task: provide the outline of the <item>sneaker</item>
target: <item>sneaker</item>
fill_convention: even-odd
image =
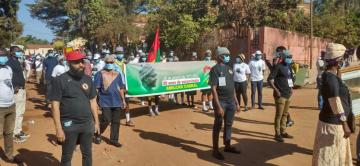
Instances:
[[[180,104],[185,107],[188,105],[185,103]]]
[[[133,127],[134,127],[134,125],[132,121],[131,120],[126,122],[126,126]]]
[[[155,109],[154,113],[155,111],[155,115],[158,115],[156,116],[160,115],[160,111],[159,113],[158,109]]]
[[[286,138],[290,139],[295,138],[287,133],[282,133],[281,136],[282,138]]]
[[[16,143],[22,143],[26,141],[27,139],[25,137],[21,137],[20,134],[16,134],[18,135],[15,135],[13,141]]]
[[[245,107],[244,112],[247,112],[249,110],[248,107]]]
[[[294,121],[291,120],[287,121],[286,126],[286,127],[290,127],[294,125]]]
[[[155,114],[152,110],[151,108],[149,111],[150,117],[154,117],[155,115]]]
[[[30,136],[30,135],[25,133],[25,132],[22,131],[19,133],[20,137],[27,138],[31,137]]]
[[[21,164],[24,162],[22,160],[15,156],[16,157],[8,158],[9,163],[10,162],[11,163],[17,164]]]
[[[282,136],[280,135],[276,135],[274,139],[276,140],[274,141],[280,142],[284,142],[284,140]]]
[[[102,138],[100,134],[95,134],[94,139],[94,143],[97,144],[101,144],[102,140]]]
[[[216,150],[214,150],[212,154],[214,158],[218,159],[219,160],[224,160],[225,159],[223,155],[220,151]]]
[[[202,111],[204,112],[208,112],[209,110],[205,108],[203,108]]]
[[[229,146],[231,147],[226,147],[224,148],[224,152],[232,153],[236,154],[240,154],[241,152],[234,147],[233,147]]]
[[[122,147],[122,146],[123,145],[118,142],[111,142],[110,144],[114,146],[119,148]]]
[[[141,101],[141,105],[144,106],[145,106],[145,101]]]
[[[261,106],[257,109],[264,110],[265,110],[265,108]]]

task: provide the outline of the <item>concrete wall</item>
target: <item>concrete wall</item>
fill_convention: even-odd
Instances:
[[[52,50],[54,48],[39,48],[35,49],[26,49],[25,51],[25,55],[36,54],[42,54],[40,55],[45,56],[48,51],[48,50]]]

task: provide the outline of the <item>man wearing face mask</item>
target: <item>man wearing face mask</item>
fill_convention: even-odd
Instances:
[[[94,82],[95,86],[99,93],[98,95],[99,99],[99,104],[102,110],[102,113],[100,127],[100,135],[106,130],[107,127],[111,122],[110,142],[113,146],[118,147],[123,146],[118,142],[119,138],[120,118],[120,114],[121,110],[125,109],[127,105],[125,101],[125,94],[124,96],[125,86],[121,74],[115,71],[115,55],[107,55],[105,58],[105,62],[106,64],[103,70],[99,72],[95,75]]]
[[[235,85],[237,99],[240,104],[241,102],[241,95],[242,97],[244,102],[245,110],[244,109],[245,112],[248,111],[248,107],[247,86],[247,80],[250,74],[251,74],[249,66],[245,63],[245,55],[243,54],[241,54],[236,57],[236,62],[234,65],[233,69]]]
[[[262,105],[262,92],[264,75],[265,67],[265,63],[262,59],[262,52],[260,51],[256,51],[255,54],[254,60],[250,61],[249,66],[251,73],[250,77],[251,79],[251,98],[252,108],[255,108],[255,99],[256,89],[258,92],[258,108],[262,110],[264,110],[263,106]]]
[[[51,77],[53,70],[58,63],[58,61],[54,54],[53,50],[49,50],[47,56],[47,57],[43,62],[44,80],[44,84],[46,87],[46,91],[45,96],[46,108],[50,104],[47,95],[48,97],[48,93],[51,88],[51,81],[52,77]]]
[[[96,94],[97,96],[95,85],[93,85],[92,79],[84,74],[84,61],[85,55],[78,51],[74,51],[66,55],[70,70],[54,79],[49,98],[52,102],[52,110],[56,133],[57,140],[62,146],[61,165],[71,165],[71,159],[77,143],[79,143],[82,155],[82,161],[84,166],[92,166],[92,137],[94,133],[99,133],[98,106],[97,108]]]
[[[12,82],[14,89],[15,96],[16,110],[16,115],[14,133],[14,140],[16,143],[20,143],[26,141],[26,140],[29,136],[29,135],[23,132],[22,129],[23,116],[25,112],[26,104],[26,96],[25,83],[25,79],[23,73],[23,69],[21,64],[18,59],[20,59],[23,57],[23,53],[21,49],[17,46],[12,46],[10,49],[10,54],[9,59],[6,65],[10,66],[13,72]]]
[[[206,112],[210,109],[211,110],[213,110],[213,105],[212,100],[211,89],[203,89],[205,90],[201,90],[202,94],[202,98],[201,96],[203,108],[202,110],[205,112]],[[211,50],[207,50],[205,54],[205,56],[204,60],[209,62],[210,60],[211,62]],[[208,107],[206,103],[206,102],[208,102]]]
[[[14,97],[14,89],[12,81],[13,75],[12,68],[7,65],[8,59],[7,55],[5,50],[1,48],[0,51],[0,88],[2,92],[0,94],[0,133],[3,137],[4,143],[3,150],[4,148],[4,153],[7,159],[11,162],[20,164],[22,162],[18,158],[13,156],[13,135],[16,113],[16,109]]]
[[[103,69],[105,65],[104,61],[103,61],[100,59],[101,57],[99,53],[95,53],[93,59],[93,63],[92,74],[93,78],[97,72]]]
[[[223,121],[224,121],[224,135],[223,137],[225,146],[224,151],[230,153],[234,153],[238,154],[241,152],[234,147],[232,147],[230,143],[231,139],[231,130],[235,111],[240,112],[240,108],[235,94],[235,90],[233,78],[233,73],[231,68],[227,64],[230,60],[230,53],[228,49],[224,47],[218,47],[216,51],[217,60],[217,64],[211,69],[210,73],[209,84],[211,88],[214,99],[215,109],[214,108],[215,117],[212,136],[213,142],[213,156],[217,159],[224,160],[224,156],[219,150],[219,136]]]
[[[289,110],[290,106],[290,98],[292,94],[292,89],[294,85],[294,81],[293,74],[291,67],[292,61],[292,56],[288,52],[280,53],[281,63],[275,65],[268,78],[268,81],[270,85],[274,90],[273,96],[275,101],[276,108],[275,123],[274,121],[275,127],[275,140],[279,142],[284,142],[284,138],[288,138],[292,139],[294,137],[286,133],[286,124]]]
[[[52,77],[54,78],[59,76],[69,70],[67,64],[67,62],[64,56],[59,56],[58,58],[59,62],[57,66],[56,65],[52,73]]]
[[[84,71],[85,75],[90,76],[92,75],[92,65],[91,63],[93,54],[92,56],[92,54],[89,50],[86,54],[86,59],[84,59]]]

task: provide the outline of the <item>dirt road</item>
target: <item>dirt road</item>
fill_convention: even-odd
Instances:
[[[271,165],[290,166],[311,166],[312,149],[317,121],[318,111],[316,107],[316,90],[312,87],[295,90],[291,106],[291,115],[296,124],[287,131],[296,137],[283,143],[278,143],[273,140],[274,129],[273,122],[275,111],[273,104],[272,92],[269,88],[264,89],[265,111],[255,109],[248,112],[242,112],[236,115],[233,126],[233,144],[243,152],[239,155],[225,154],[225,161],[221,162],[212,158],[211,153],[211,139],[213,119],[213,113],[201,113],[199,96],[197,96],[199,110],[183,108],[170,104],[163,100],[160,107],[161,115],[153,118],[147,115],[147,107],[141,106],[136,102],[131,102],[132,116],[136,127],[128,127],[124,125],[125,121],[123,116],[120,131],[120,141],[124,147],[116,148],[104,142],[99,145],[93,145],[93,166],[100,166],[120,165],[129,166],[168,166],[187,165],[191,166],[228,165],[255,166]],[[43,96],[38,91],[38,87],[31,83],[27,85],[28,99],[24,122],[24,130],[32,136],[24,143],[15,145],[15,151],[28,166],[46,166],[59,165],[62,148],[54,143],[55,137],[54,127],[50,112],[44,110]],[[81,165],[81,154],[79,148],[74,152],[73,161],[74,166]],[[109,137],[109,128],[103,136]],[[1,161],[0,165],[11,165]],[[34,125],[28,122],[34,120]],[[355,143],[352,137],[353,147]]]

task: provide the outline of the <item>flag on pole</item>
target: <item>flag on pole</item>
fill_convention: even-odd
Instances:
[[[161,61],[160,46],[159,32],[160,30],[158,26],[156,33],[154,41],[150,50],[148,53],[147,62],[152,62],[152,63],[156,62],[160,62]]]

